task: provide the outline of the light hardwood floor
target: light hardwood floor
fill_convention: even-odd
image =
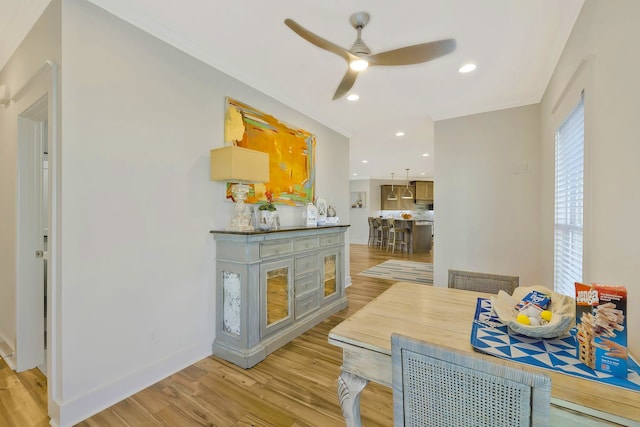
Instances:
[[[308,331],[273,353],[253,368],[245,370],[215,357],[208,357],[159,382],[80,423],[79,427],[147,426],[345,426],[337,396],[336,381],[339,374],[342,356],[341,349],[327,343],[327,337],[330,330],[389,287],[394,281],[357,276],[365,269],[391,258],[433,263],[433,252],[409,255],[354,244],[350,246],[350,271],[352,284],[347,290],[349,306]],[[36,369],[17,374],[0,361],[0,427],[48,426],[46,378]],[[392,394],[390,389],[372,383],[365,388],[361,398],[361,413],[364,424],[368,426],[393,426]]]

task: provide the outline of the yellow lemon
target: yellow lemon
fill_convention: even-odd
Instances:
[[[530,325],[530,321],[528,316],[524,314],[521,313],[516,317],[516,321],[519,323],[526,325]]]
[[[552,315],[552,313],[548,310],[544,310],[540,313],[540,317],[544,320],[548,322],[551,321]]]

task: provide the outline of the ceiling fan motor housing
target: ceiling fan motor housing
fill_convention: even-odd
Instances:
[[[357,56],[365,56],[370,54],[371,52],[367,45],[364,43],[360,37],[358,37],[358,38],[354,43],[350,50],[350,52]]]

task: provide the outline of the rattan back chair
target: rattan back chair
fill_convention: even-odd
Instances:
[[[528,368],[475,353],[466,353],[446,347],[429,343],[398,334],[391,334],[394,419],[394,427],[413,426],[490,426],[494,427],[545,426],[549,424],[551,389],[551,381],[548,375]]]
[[[519,286],[519,276],[512,276],[456,270],[448,269],[448,287],[452,288],[483,292],[497,294],[499,290],[503,290],[511,296],[515,288]]]

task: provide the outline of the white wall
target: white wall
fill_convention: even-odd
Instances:
[[[539,113],[537,105],[522,107],[435,122],[435,199],[438,204],[433,217],[437,228],[437,249],[434,253],[434,282],[436,286],[447,286],[447,269],[453,269],[519,276],[521,285],[540,284],[538,266],[539,201],[538,146]]]
[[[552,110],[570,84],[570,80],[585,58],[592,57],[593,70],[591,87],[586,87],[585,98],[585,251],[583,281],[626,285],[628,292],[628,330],[629,348],[634,355],[640,355],[640,315],[636,309],[640,297],[640,271],[638,267],[640,232],[637,219],[640,208],[640,169],[638,163],[640,156],[638,109],[640,86],[637,71],[640,66],[640,58],[635,54],[640,33],[636,18],[640,15],[640,2],[633,0],[587,0],[551,79],[541,104],[541,167],[543,171],[540,182],[541,199],[539,214],[542,223],[541,234],[541,279],[548,284],[553,282],[553,205],[554,131]]]

